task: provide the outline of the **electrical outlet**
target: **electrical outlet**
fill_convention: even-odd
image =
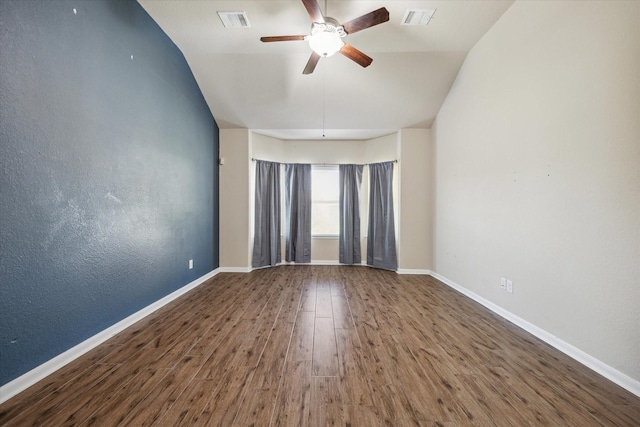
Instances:
[[[193,259],[190,259],[188,264],[189,268],[189,269],[193,269]]]
[[[512,280],[507,280],[506,286],[507,292],[512,293],[513,293],[513,284]]]
[[[500,281],[500,288],[504,290],[505,288],[506,290],[506,280],[505,278],[501,278]]]

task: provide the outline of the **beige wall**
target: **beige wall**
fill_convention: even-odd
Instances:
[[[640,134],[640,2],[555,1],[551,2],[517,1],[470,52],[433,126],[435,165],[434,271],[633,379],[640,380]],[[500,276],[514,280],[512,295],[499,288]]]
[[[302,141],[290,140],[283,141],[285,150],[283,162],[302,163],[363,163],[366,151],[367,141],[353,140],[304,140]]]
[[[251,153],[251,157],[262,160],[278,162],[282,162],[285,154],[285,142],[279,139],[259,134],[253,132],[249,132],[250,137]],[[256,169],[252,167],[252,174]]]
[[[432,225],[430,208],[431,202],[431,166],[432,156],[431,131],[423,129],[403,129],[400,133],[399,142],[398,195],[397,199],[402,201],[399,207],[399,231],[398,266],[399,270],[431,270],[431,229]]]
[[[367,141],[366,150],[366,163],[377,163],[397,159],[398,153],[398,140],[399,136],[397,132],[393,134],[373,139]]]
[[[251,237],[249,226],[251,214],[249,194],[250,182],[250,156],[249,133],[248,129],[220,129],[220,157],[224,159],[224,165],[220,166],[220,267],[247,269],[251,262],[249,250]]]

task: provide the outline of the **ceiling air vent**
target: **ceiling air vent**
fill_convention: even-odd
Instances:
[[[217,12],[225,28],[246,28],[251,26],[247,17],[246,12],[224,12],[219,11]]]
[[[418,26],[420,25],[425,26],[429,23],[435,12],[435,9],[408,9],[405,14],[401,22],[401,25]]]

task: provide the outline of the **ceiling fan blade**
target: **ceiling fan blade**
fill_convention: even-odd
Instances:
[[[363,67],[367,67],[372,63],[373,59],[368,56],[354,47],[350,45],[345,43],[345,45],[341,48],[340,53],[350,59],[357,63]]]
[[[290,41],[300,41],[305,39],[305,36],[301,35],[290,35],[288,36],[272,36],[262,37],[259,39],[263,42],[269,42]]]
[[[312,22],[324,23],[325,21],[321,10],[317,0],[302,0],[303,3],[310,17]]]
[[[320,58],[320,55],[313,51],[303,71],[303,74],[311,74],[314,70]]]
[[[358,31],[383,23],[389,21],[389,11],[383,7],[367,14],[363,15],[348,22],[343,24],[344,29],[347,34],[352,34]]]

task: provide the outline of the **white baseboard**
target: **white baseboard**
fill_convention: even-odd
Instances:
[[[251,267],[220,267],[218,269],[220,273],[248,273],[252,271],[254,269]]]
[[[430,270],[422,269],[398,269],[396,274],[407,275],[432,275],[432,273]]]
[[[337,260],[311,260],[311,263],[300,263],[288,262],[282,261],[275,266],[304,265],[323,265],[327,266],[344,265]],[[257,269],[273,267],[269,266],[254,268],[249,266],[247,267],[220,267],[218,271],[226,273],[247,273]],[[396,274],[419,275],[431,275],[431,271],[424,269],[398,269]],[[359,264],[353,264],[352,266],[372,267],[363,262]]]
[[[312,260],[310,264],[311,265],[341,265],[338,260]]]
[[[303,263],[291,262],[283,261],[277,264],[277,266],[289,266],[322,265],[342,265],[336,260],[311,260],[311,261],[307,263]]]
[[[53,358],[8,383],[0,387],[0,404],[4,402],[61,368],[135,323],[208,280],[219,273],[221,269],[215,269],[166,296],[131,315]]]
[[[508,311],[445,277],[431,271],[431,276],[479,303],[500,316],[523,329],[596,372],[634,394],[640,397],[640,381],[634,379],[599,360],[548,332]]]
[[[281,262],[277,264],[277,266],[300,265],[323,265],[327,266],[344,265],[347,264],[342,264],[337,260],[312,260],[308,263]],[[418,275],[431,275],[431,271],[424,269],[396,269],[397,274]],[[221,272],[249,272],[255,270],[250,267],[242,268],[243,267],[220,267]],[[353,266],[373,267],[368,265],[363,261],[362,263],[349,265]],[[272,266],[261,267],[264,268],[268,268]]]
[[[218,272],[225,273],[248,273],[256,270],[275,267],[284,266],[290,266],[313,265],[340,265],[339,261],[325,260],[313,260],[309,263],[303,263],[287,262],[283,261],[278,263],[274,266],[269,265],[260,267],[253,267],[249,266],[245,267],[220,267]]]

